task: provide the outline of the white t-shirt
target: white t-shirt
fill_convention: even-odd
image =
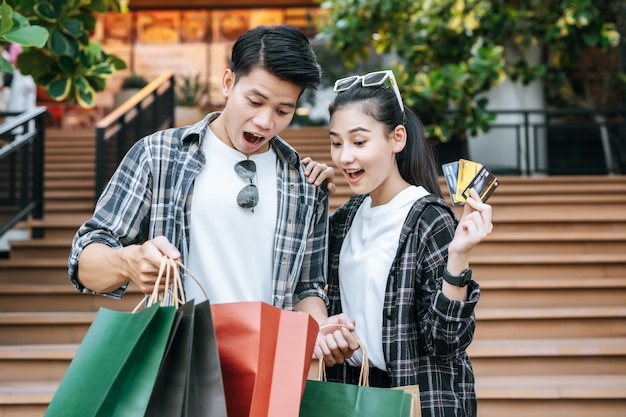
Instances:
[[[411,207],[416,200],[429,194],[423,187],[410,186],[399,193],[387,204],[371,207],[371,198],[367,197],[359,208],[340,251],[339,278],[342,307],[342,311],[356,321],[355,333],[367,348],[370,365],[383,370],[386,369],[382,345],[382,313],[389,272],[397,251],[401,229]],[[351,366],[360,366],[362,359],[361,350],[357,350],[348,362]]]
[[[273,283],[272,272],[277,204],[277,184],[276,155],[273,150],[251,156],[257,167],[257,174],[253,181],[259,189],[259,201],[254,210],[241,208],[237,203],[237,194],[250,182],[236,175],[234,167],[237,162],[246,159],[245,155],[227,145],[217,138],[209,128],[202,146],[207,162],[195,181],[191,208],[190,249],[187,267],[202,284],[213,304],[219,303],[249,301],[261,301],[271,304],[273,297]],[[192,279],[185,279],[186,298],[199,302],[205,299],[201,290]]]

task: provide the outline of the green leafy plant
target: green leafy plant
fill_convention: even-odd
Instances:
[[[180,106],[194,107],[199,106],[200,102],[207,93],[208,95],[209,88],[209,84],[205,82],[201,81],[199,73],[194,76],[179,76],[176,83],[176,104]]]
[[[617,50],[620,35],[615,28],[616,2],[593,2],[589,0],[522,0],[510,1],[488,0],[434,0],[415,2],[400,0],[326,0],[321,4],[328,12],[328,19],[321,27],[321,37],[328,42],[329,48],[337,50],[348,67],[364,61],[373,54],[396,57],[391,66],[395,71],[406,103],[417,111],[425,120],[428,136],[444,141],[486,131],[495,118],[487,110],[488,101],[483,94],[509,77],[527,84],[539,78],[549,80],[545,83],[554,94],[569,102],[582,102],[597,103],[591,90],[576,92],[576,82],[567,68],[591,51],[597,51],[600,57]],[[545,59],[537,64],[528,63],[523,52],[532,45],[540,47]],[[623,76],[612,74],[613,86],[607,91],[616,91],[615,84],[623,83]]]
[[[121,85],[121,90],[128,89],[140,89],[146,86],[149,82],[143,76],[136,74],[131,74],[123,79]]]
[[[114,72],[125,68],[126,64],[119,58],[104,51],[101,44],[90,40],[89,33],[94,30],[96,23],[94,14],[112,11],[122,11],[122,2],[115,0],[3,0],[0,10],[2,14],[2,22],[0,30],[0,40],[15,42],[26,47],[17,59],[17,66],[23,74],[31,75],[37,84],[44,88],[48,96],[58,101],[76,102],[83,107],[88,108],[95,106],[96,92],[104,90],[107,80]],[[4,17],[11,16],[10,20]]]
[[[0,6],[0,41],[4,43],[16,43],[26,47],[43,47],[49,36],[48,32],[44,28],[37,26],[31,26],[27,19],[18,13],[14,13],[12,8],[3,0]],[[0,56],[0,72],[9,73],[13,72],[13,66],[5,57]]]

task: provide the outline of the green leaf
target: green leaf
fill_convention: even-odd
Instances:
[[[35,4],[33,10],[36,16],[44,21],[52,23],[56,22],[59,16],[58,12],[54,8],[51,2],[46,1],[42,1]]]
[[[105,0],[92,0],[87,6],[87,8],[95,12],[98,12],[103,13],[108,11],[109,10],[109,6],[107,1]]]
[[[51,83],[47,85],[47,92],[49,96],[58,101],[65,100],[69,95],[72,83],[70,77],[56,77]]]
[[[4,38],[6,41],[13,42],[25,47],[29,47],[32,46],[40,48],[44,46],[48,40],[49,34],[47,30],[40,26],[27,26],[29,27],[24,27],[13,30],[4,34]]]
[[[71,55],[70,39],[62,32],[58,30],[53,30],[51,34],[50,41],[50,48],[53,53],[57,55]]]
[[[114,72],[114,67],[110,64],[106,62],[95,66],[91,68],[87,71],[88,75],[97,76],[97,77],[106,78],[110,77]]]
[[[13,65],[8,60],[1,56],[0,57],[0,72],[5,73],[12,73],[14,69]]]
[[[4,34],[12,28],[13,24],[13,9],[3,0],[0,6],[0,35]]]
[[[91,88],[86,79],[84,76],[76,76],[74,79],[74,87],[79,90],[80,90],[84,89],[88,87]]]
[[[75,73],[77,69],[77,64],[73,58],[66,56],[61,56],[58,60],[57,62],[59,66],[59,67],[64,73],[71,74]]]
[[[126,64],[123,60],[118,57],[114,55],[109,55],[107,59],[113,66],[116,70],[121,70],[126,69],[127,65]]]
[[[74,38],[80,38],[84,33],[84,29],[82,24],[80,20],[76,19],[70,19],[65,21],[63,31],[65,34],[69,35]]]
[[[47,83],[43,83],[39,82],[39,78],[44,74],[50,71],[54,62],[51,57],[36,49],[30,49],[23,52],[17,57],[17,65],[22,73],[26,75],[31,75],[38,84],[46,85]]]
[[[103,91],[106,87],[106,80],[105,78],[97,77],[93,77],[87,76],[86,78],[88,82],[92,87],[95,91]]]
[[[77,102],[81,107],[86,108],[93,108],[95,104],[96,94],[95,90],[89,85],[87,84],[81,89],[75,89],[75,97]]]

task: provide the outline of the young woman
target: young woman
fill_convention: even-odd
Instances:
[[[476,416],[476,405],[473,370],[466,349],[472,341],[475,327],[474,309],[480,295],[479,286],[471,277],[469,258],[471,249],[492,232],[491,206],[482,202],[474,189],[467,200],[459,223],[441,195],[434,159],[418,116],[403,104],[392,71],[380,71],[362,76],[354,76],[338,80],[335,85],[336,97],[330,108],[330,135],[332,161],[343,173],[356,195],[334,213],[330,219],[329,282],[329,315],[344,313],[356,322],[355,334],[368,350],[371,386],[387,387],[419,384],[422,416]],[[361,364],[361,351],[357,350],[347,362],[327,368],[328,380],[356,384]],[[322,340],[322,352],[328,348]]]

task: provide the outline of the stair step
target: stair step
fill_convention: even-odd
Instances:
[[[89,178],[82,175],[78,178],[49,179],[45,179],[45,189],[46,195],[48,191],[57,190],[65,191],[70,190],[76,190],[76,189],[88,191],[93,195],[94,193],[93,189],[95,182],[94,178]]]
[[[603,338],[612,337],[626,337],[626,326],[623,325],[626,318],[626,306],[567,308],[509,308],[479,307],[476,312],[477,322],[475,340],[508,339],[572,338],[597,337]],[[0,344],[63,343],[72,343],[81,340],[96,313],[92,311],[82,311],[36,312],[29,311],[25,312],[0,312]]]
[[[64,180],[71,180],[88,178],[91,179],[95,178],[95,168],[83,171],[54,171],[47,169],[44,174],[44,178],[46,181],[57,180],[57,181]]]
[[[79,293],[67,278],[65,283],[56,284],[42,283],[24,283],[4,284],[0,285],[0,312],[62,312],[66,311],[73,312],[96,311],[101,307],[123,311],[132,311],[141,301],[143,296],[134,284],[129,286],[122,300],[119,300],[104,296]]]
[[[499,375],[530,375],[607,374],[626,375],[626,338],[576,338],[574,339],[535,339],[513,340],[475,340],[468,349],[477,380],[486,376]]]
[[[83,197],[79,200],[65,201],[64,200],[58,201],[47,201],[44,207],[46,216],[51,214],[62,213],[83,213],[90,210],[94,211],[93,210],[95,206],[95,196],[94,194],[90,200],[87,196]]]
[[[623,399],[626,395],[626,377],[613,375],[583,375],[559,376],[543,376],[539,379],[533,376],[485,377],[476,382],[479,412],[481,417],[496,416],[518,417],[523,416],[543,417],[559,415],[577,417],[592,414],[606,416],[623,416]],[[47,405],[51,400],[59,383],[49,382],[4,383],[0,384],[0,405],[31,404]],[[501,414],[494,414],[500,405],[497,401],[505,401],[508,406],[503,411],[508,411]],[[598,414],[598,402],[611,414],[604,413]],[[575,402],[568,406],[569,401]],[[496,400],[493,405],[491,400]],[[509,404],[515,404],[514,408]],[[580,414],[581,408],[584,413]]]
[[[522,280],[531,277],[577,278],[600,277],[626,277],[626,253],[595,253],[572,254],[562,253],[556,254],[548,253],[526,254],[512,254],[472,254],[470,262],[477,278],[481,282],[488,279],[499,279],[503,277],[514,278]]]
[[[47,344],[57,344],[80,343],[95,316],[96,312],[65,312],[0,312],[0,345]]]
[[[0,346],[0,366],[3,371],[0,375],[0,383],[31,381],[33,382],[48,381],[52,381],[57,382],[61,380],[65,373],[78,348],[79,344],[44,344],[40,345],[10,345]]]
[[[622,282],[621,286],[581,288],[548,288],[534,287],[520,288],[482,288],[480,302],[480,307],[530,307],[534,308],[549,307],[580,307],[583,301],[585,307],[614,306],[626,306],[626,286]]]
[[[13,240],[9,242],[10,250],[10,258],[15,259],[52,258],[68,258],[70,251],[72,242],[71,238],[45,238],[43,239]]]
[[[51,162],[47,162],[45,165],[47,170],[57,171],[80,172],[85,172],[94,171],[95,167],[93,162],[87,162],[75,161],[77,162],[70,161],[66,161],[58,162],[55,161]]]
[[[476,388],[478,399],[503,399],[510,398],[514,393],[514,398],[531,400],[542,399],[626,399],[626,375],[574,375],[564,375],[542,376],[541,377],[520,375],[508,376],[488,376],[476,381]]]
[[[541,237],[535,240],[529,240],[515,239],[513,236],[504,238],[495,234],[493,238],[489,237],[478,245],[472,251],[472,256],[477,255],[501,255],[515,253],[519,255],[526,254],[542,253],[559,254],[583,254],[606,253],[626,253],[626,235],[612,240],[610,235],[605,239],[601,241],[596,240],[588,241],[581,239],[554,236],[549,239],[542,239]]]
[[[78,200],[82,199],[87,200],[91,203],[92,207],[95,206],[95,193],[93,190],[75,189],[53,190],[45,190],[46,206],[47,209],[51,201],[56,200]]]
[[[476,311],[477,323],[474,340],[509,339],[514,340],[552,338],[593,338],[626,337],[626,329],[624,325],[626,318],[626,306],[621,306],[539,307],[535,308],[525,307],[482,307],[479,302]]]
[[[60,381],[40,381],[36,382],[30,381],[24,382],[0,382],[0,413],[3,417],[11,414],[2,413],[2,406],[7,405],[30,405],[34,404],[43,406],[42,412],[39,416],[43,415],[43,412],[52,399],[54,393],[58,387]],[[23,414],[13,414],[17,416]]]
[[[86,162],[90,162],[95,163],[96,159],[96,153],[92,150],[89,152],[76,152],[76,153],[72,150],[72,154],[65,152],[66,153],[51,154],[47,153],[45,161],[46,165],[50,164],[63,163],[73,163],[79,161],[82,163]]]

